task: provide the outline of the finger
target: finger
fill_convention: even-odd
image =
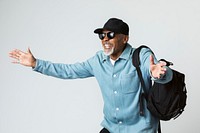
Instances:
[[[20,54],[18,50],[16,49],[12,51],[8,54],[15,56],[19,56]]]
[[[13,51],[9,52],[9,55],[15,55],[16,51],[15,53],[15,50],[11,50]]]
[[[166,71],[162,71],[161,70],[160,75],[165,75]]]
[[[20,58],[18,57],[20,56],[15,55],[17,54],[9,53],[9,57],[16,59]]]
[[[16,60],[12,60],[11,63],[18,64],[20,64],[20,59],[13,58]]]
[[[12,61],[12,63],[16,64],[20,64],[20,62],[18,61]]]
[[[26,53],[20,50],[16,49],[15,52],[17,56],[19,56],[24,54]]]
[[[166,67],[162,67],[162,71],[167,71],[167,68]]]
[[[161,64],[157,64],[157,67],[159,71],[159,73],[163,73],[162,74],[166,72],[167,71],[166,67],[162,66]]]
[[[155,64],[154,61],[153,55],[150,55],[150,65],[154,65]]]
[[[159,64],[162,66],[166,66],[167,64],[167,63],[163,61],[159,61]]]

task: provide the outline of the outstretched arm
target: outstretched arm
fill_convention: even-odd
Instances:
[[[31,52],[29,48],[28,48],[27,52],[24,52],[20,50],[16,49],[10,52],[9,55],[10,57],[14,59],[15,60],[11,62],[15,64],[20,64],[25,66],[34,68],[36,64],[36,60],[32,53]]]

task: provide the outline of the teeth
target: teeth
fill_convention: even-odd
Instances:
[[[103,45],[106,47],[104,48],[110,48],[110,45],[108,44]]]

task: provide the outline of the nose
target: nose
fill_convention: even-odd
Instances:
[[[106,34],[103,40],[104,41],[108,41],[109,39]]]

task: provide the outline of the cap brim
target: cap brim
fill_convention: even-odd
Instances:
[[[98,34],[103,32],[104,29],[103,28],[99,28],[95,30],[94,29],[94,33]]]
[[[119,32],[118,32],[112,29],[108,28],[99,28],[95,30],[94,29],[94,33],[98,34],[103,33],[104,30],[112,31],[116,33],[121,33]]]

